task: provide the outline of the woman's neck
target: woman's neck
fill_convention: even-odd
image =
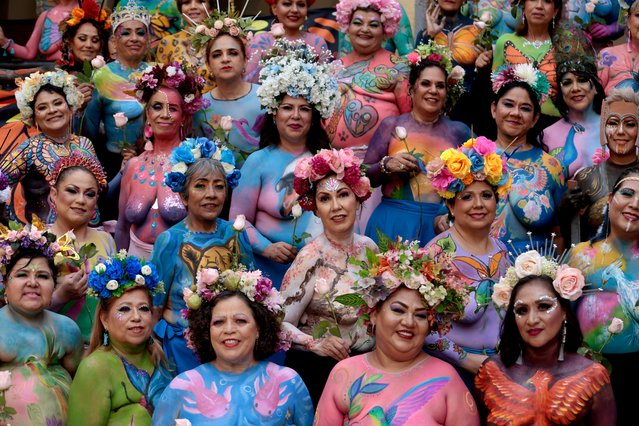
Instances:
[[[420,124],[433,124],[438,121],[441,114],[441,111],[434,113],[430,113],[419,110],[414,109],[411,111],[411,115],[414,120],[415,121]]]
[[[526,138],[527,134],[520,135],[518,136],[512,137],[505,135],[498,131],[498,134],[496,139],[496,143],[497,147],[501,149],[504,152],[509,151],[511,152],[518,147],[526,145]]]
[[[172,149],[178,146],[181,142],[181,141],[178,135],[174,135],[171,137],[163,137],[155,136],[153,140],[153,149],[155,153],[170,153]]]
[[[525,365],[536,368],[550,368],[554,366],[558,363],[559,349],[559,342],[555,339],[552,343],[540,348],[526,347],[522,356]]]
[[[222,100],[235,100],[247,94],[250,83],[244,82],[241,76],[239,76],[232,80],[221,80],[217,81],[217,87],[213,89],[213,94],[215,99]]]
[[[142,58],[139,59],[125,58],[122,57],[117,59],[121,66],[132,70],[139,68],[142,62]]]
[[[489,253],[492,251],[493,245],[489,236],[490,232],[490,225],[486,229],[476,230],[466,230],[461,227],[453,225],[451,228],[451,232],[456,236],[459,244],[468,252],[475,255],[484,255]]]
[[[290,28],[284,27],[285,33],[285,38],[289,39],[290,40],[295,40],[301,37],[302,33],[302,31],[298,28]]]
[[[118,342],[116,342],[111,339],[111,346],[114,351],[115,352],[126,359],[129,362],[135,365],[140,368],[149,355],[146,342],[140,345],[130,345]]]
[[[635,231],[631,232],[626,232],[622,229],[618,230],[612,228],[606,240],[614,244],[620,252],[624,254],[628,254],[632,248],[638,245],[638,239]]]
[[[325,228],[324,233],[327,239],[332,243],[344,248],[346,248],[352,245],[354,240],[354,228],[351,229],[342,233],[334,233],[329,230]]]
[[[79,243],[83,243],[87,240],[89,231],[88,223],[80,224],[72,224],[68,223],[63,219],[59,215],[51,226],[50,230],[53,234],[59,237],[72,230],[75,236],[75,240]]]
[[[572,123],[584,123],[588,121],[592,118],[592,119],[596,118],[598,123],[599,119],[599,115],[594,110],[591,104],[588,108],[582,111],[572,110],[568,110],[568,120]]]
[[[46,314],[46,310],[42,310],[34,313],[21,310],[12,305],[8,303],[9,310],[14,318],[16,322],[24,323],[36,326],[41,326],[43,321]]]
[[[398,361],[390,357],[377,347],[370,354],[370,362],[376,367],[387,372],[394,372],[394,373],[406,371],[422,360],[427,356],[424,352],[420,351],[413,356],[405,360]]]
[[[547,25],[531,25],[529,22],[528,27],[528,33],[524,36],[527,40],[532,41],[545,41],[551,38],[550,36]]]
[[[71,134],[68,129],[59,129],[61,130],[53,131],[48,130],[45,132],[43,132],[46,137],[59,144],[66,144],[70,140]]]
[[[217,231],[217,218],[211,221],[206,221],[194,219],[190,214],[186,219],[186,225],[188,230],[192,232],[202,232],[211,233]]]
[[[219,358],[211,362],[219,371],[237,374],[239,374],[256,365],[257,361],[253,358],[242,362],[234,363],[225,362]]]
[[[306,141],[303,141],[303,143],[300,141],[295,142],[289,141],[283,138],[280,138],[280,142],[279,147],[283,150],[292,154],[297,155],[301,154],[307,150]]]
[[[635,150],[631,150],[630,152],[623,154],[616,153],[609,149],[610,156],[608,161],[617,166],[625,166],[636,163],[638,158]]]

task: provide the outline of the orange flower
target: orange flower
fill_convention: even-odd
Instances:
[[[462,182],[467,186],[472,184],[474,180],[473,175],[470,173],[469,172],[462,180]]]
[[[391,266],[386,258],[381,258],[380,261],[379,269],[378,270],[378,274],[380,275],[384,272],[389,271],[387,272],[392,272]]]

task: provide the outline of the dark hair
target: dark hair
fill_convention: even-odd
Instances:
[[[330,146],[330,140],[321,122],[321,116],[318,110],[312,107],[312,119],[310,128],[306,140],[306,147],[313,155],[323,149],[328,149]],[[277,147],[280,143],[280,137],[273,114],[267,112],[264,123],[261,131],[259,148],[262,149],[272,145]]]
[[[575,70],[556,75],[559,87],[553,100],[556,107],[564,118],[568,119],[569,110],[561,90],[561,79],[569,72],[579,77],[587,79],[595,89],[595,96],[592,103],[593,109],[597,114],[601,114],[601,108],[605,95],[604,89],[597,76],[587,72],[581,71],[573,71]]]
[[[99,193],[100,191],[100,186],[95,176],[91,171],[84,167],[80,166],[73,166],[63,169],[58,175],[55,183],[55,187],[59,189],[60,182],[62,182],[67,176],[69,174],[76,171],[82,171],[88,174],[94,178]]]
[[[604,212],[602,224],[594,237],[590,241],[590,245],[598,241],[605,239],[609,235],[611,226],[610,222],[609,211],[609,207],[604,208]],[[619,191],[620,187],[620,182],[624,179],[632,175],[639,175],[639,166],[634,166],[628,168],[623,171],[617,179],[611,191],[611,195],[615,194]]]
[[[421,61],[417,65],[410,67],[409,78],[409,90],[413,91],[415,84],[419,78],[423,70],[428,67],[437,67],[443,71],[445,78],[446,82],[448,77],[446,70],[438,63],[426,59]]]
[[[210,335],[212,312],[218,302],[235,297],[240,298],[251,310],[259,332],[259,336],[255,344],[253,354],[255,359],[259,361],[267,358],[273,354],[279,339],[280,323],[276,316],[263,305],[249,300],[241,291],[227,291],[222,292],[210,301],[203,300],[199,309],[188,311],[187,317],[189,324],[189,338],[201,363],[206,363],[216,359],[216,355],[212,346]]]
[[[54,85],[49,83],[43,84],[34,96],[32,101],[29,104],[30,108],[34,111],[34,116],[35,114],[35,107],[36,101],[39,95],[43,92],[54,94],[59,94],[64,99],[69,107],[69,103],[64,92],[63,88]],[[33,121],[35,122],[35,116]]]
[[[524,17],[524,11],[526,0],[516,0],[513,4],[513,6],[520,5],[521,7],[521,18],[515,30],[515,34],[519,36],[524,36],[528,34],[528,21]],[[552,0],[555,8],[555,13],[553,18],[549,24],[548,31],[551,37],[553,36],[555,26],[558,26],[562,16],[563,6],[563,0]]]
[[[194,177],[208,176],[216,172],[220,174],[224,181],[226,189],[226,195],[228,199],[228,194],[229,186],[226,178],[226,174],[222,165],[219,161],[211,158],[200,158],[188,167],[185,176],[185,181],[180,195],[184,200],[188,200],[188,192],[190,184]]]
[[[546,287],[557,299],[566,316],[566,339],[564,351],[569,352],[576,352],[581,345],[583,338],[577,317],[573,311],[569,300],[561,297],[554,288],[552,282],[551,278],[545,275],[531,275],[520,279],[514,287],[511,294],[508,306],[501,329],[499,351],[501,360],[507,368],[515,364],[517,359],[524,348],[525,344],[521,336],[515,320],[514,305],[519,291],[526,285],[534,281],[542,282]],[[560,332],[557,337],[561,343],[562,333]]]
[[[52,257],[51,258],[44,255],[42,251],[32,248],[18,248],[11,257],[5,268],[5,283],[6,283],[11,272],[19,260],[26,258],[30,260],[27,265],[34,259],[38,258],[42,258],[46,259],[48,265],[54,278],[54,284],[58,272],[57,268]]]
[[[445,200],[445,203],[448,210],[448,221],[450,222],[454,222],[454,218],[452,215],[451,207],[455,205],[456,197],[457,196],[453,196],[453,197]],[[490,187],[494,194],[496,202],[497,205],[499,202],[500,197],[498,191],[497,192],[498,187],[496,186],[491,185],[485,180],[483,181],[473,181],[473,183],[477,182],[481,182],[485,183]]]
[[[224,32],[219,34],[214,38],[210,39],[207,44],[205,50],[205,63],[208,64],[209,60],[210,53],[212,49],[214,42],[218,40],[220,37],[227,36],[235,40],[239,45],[245,61],[247,60],[246,48],[245,43],[240,37],[231,35],[228,33]],[[213,79],[213,75],[210,75],[210,78]]]
[[[104,55],[110,34],[110,30],[104,28],[104,25],[91,19],[85,19],[83,18],[78,25],[68,26],[65,32],[64,30],[60,51],[61,49],[62,58],[61,63],[63,64],[62,68],[66,70],[81,71],[83,68],[83,62],[76,62],[71,47],[71,43],[81,26],[87,23],[93,25],[96,29],[101,45],[99,54]]]
[[[511,90],[515,88],[522,88],[529,94],[534,111],[534,117],[541,117],[541,108],[538,96],[528,83],[522,81],[514,80],[501,86],[497,93],[494,94],[492,104],[497,105],[498,101],[503,97]],[[548,150],[547,146],[543,143],[543,129],[540,120],[537,120],[534,126],[528,130],[526,140],[532,146],[540,148],[547,152]]]

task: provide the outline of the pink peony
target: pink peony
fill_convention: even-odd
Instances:
[[[414,51],[407,55],[407,59],[413,64],[417,64],[421,59],[421,55],[418,52]]]
[[[485,156],[496,151],[496,143],[485,137],[481,136],[476,139],[474,144],[474,148],[480,155]]]
[[[442,192],[446,191],[449,185],[456,179],[448,170],[449,169],[444,168],[437,176],[433,176],[431,179],[433,187],[438,191]]]
[[[358,182],[351,186],[351,189],[356,196],[361,200],[359,201],[364,201],[370,197],[371,193],[371,187],[370,182],[368,178],[364,176],[360,178]]]
[[[300,160],[297,164],[295,168],[294,175],[299,178],[304,179],[310,179],[312,172],[312,168],[311,157],[307,157]]]
[[[240,35],[240,29],[236,26],[231,26],[229,29],[229,34],[234,37],[236,37]]]
[[[325,159],[329,166],[332,171],[336,174],[338,179],[342,179],[344,175],[344,165],[339,155],[336,150],[320,150],[320,155]],[[322,153],[327,152],[324,154]]]
[[[311,159],[312,168],[312,172],[311,180],[314,181],[321,179],[329,173],[331,169],[327,161],[322,157],[317,155]]]
[[[577,300],[582,294],[582,290],[585,284],[584,277],[580,270],[564,264],[559,266],[553,284],[554,288],[561,296],[563,298],[573,301]]]
[[[603,149],[604,148],[597,148],[591,158],[593,165],[597,165],[609,159],[610,155],[608,151]]]
[[[426,59],[432,62],[438,63],[442,60],[442,56],[440,54],[434,53],[429,54]]]
[[[359,167],[360,163],[360,161],[356,156],[352,150],[347,148],[348,149],[343,149],[338,151],[338,153],[342,162],[343,163],[345,168],[349,168],[350,167],[355,166]]]

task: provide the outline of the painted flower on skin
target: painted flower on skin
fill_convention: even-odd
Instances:
[[[533,201],[528,201],[530,202],[527,202],[523,210],[526,218],[532,222],[537,221],[539,218],[541,214],[541,208],[537,203]]]

